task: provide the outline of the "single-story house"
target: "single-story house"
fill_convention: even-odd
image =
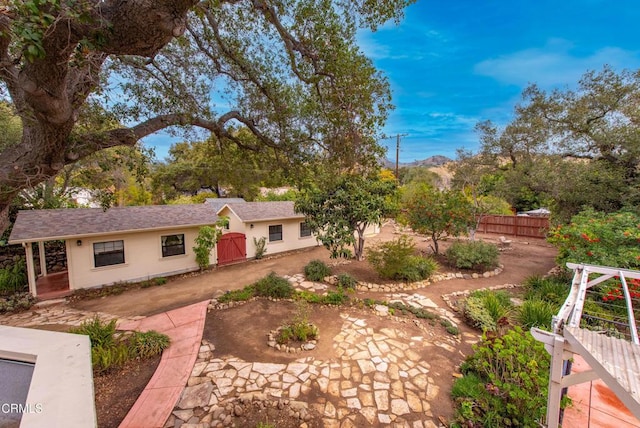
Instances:
[[[219,219],[213,209],[206,204],[180,205],[117,207],[106,210],[95,208],[28,210],[19,212],[9,239],[9,244],[22,244],[26,252],[29,291],[35,296],[39,295],[31,244],[37,243],[39,247],[41,278],[43,289],[51,292],[50,283],[54,278],[59,283],[54,286],[57,295],[67,294],[72,290],[109,285],[120,282],[136,282],[156,277],[173,275],[199,269],[192,248],[200,226],[213,225]],[[67,270],[60,279],[60,274],[47,275],[44,242],[64,239],[67,259]],[[212,261],[215,256],[215,249],[212,253]]]
[[[193,249],[200,226],[215,224],[222,215],[229,219],[228,225],[210,256],[212,264],[222,265],[254,258],[256,254],[255,242],[265,237],[267,254],[273,254],[320,245],[318,241],[305,222],[304,215],[295,212],[293,201],[264,202],[246,202],[242,199],[220,199],[209,200],[202,204],[120,207],[103,210],[99,208],[28,210],[19,212],[9,239],[9,244],[21,244],[25,249],[26,254],[29,291],[35,296],[45,299],[68,295],[74,290],[98,287],[119,283],[136,282],[198,270]],[[47,274],[44,241],[64,240],[67,260],[67,271]],[[36,275],[33,245],[38,243],[40,278]],[[378,225],[367,228],[367,234],[378,233]]]
[[[228,262],[226,253],[219,246],[218,263],[223,264],[240,259],[243,252],[245,258],[253,258],[256,254],[256,247],[255,242],[265,237],[267,254],[272,254],[320,245],[305,222],[303,214],[295,213],[293,201],[276,201],[274,202],[261,202],[227,203],[216,213],[220,216],[226,216],[229,220],[228,228],[224,233],[220,241],[235,239],[236,244],[231,248]],[[241,245],[245,245],[244,251]]]

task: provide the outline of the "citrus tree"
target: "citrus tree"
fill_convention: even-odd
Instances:
[[[439,254],[439,241],[444,235],[455,236],[466,234],[469,228],[473,223],[473,208],[467,197],[461,192],[453,190],[439,190],[429,186],[423,185],[414,189],[405,196],[403,203],[403,220],[416,232],[430,236],[432,240],[431,247],[435,254]]]
[[[364,175],[352,173],[342,175],[332,182],[325,182],[322,186],[314,185],[300,192],[295,203],[296,211],[304,214],[306,222],[326,248],[330,250],[332,257],[350,257],[352,254],[348,247],[353,246],[353,256],[358,260],[362,260],[365,242],[365,231],[369,225],[378,224],[394,210],[392,195],[396,192],[395,179],[379,174]]]

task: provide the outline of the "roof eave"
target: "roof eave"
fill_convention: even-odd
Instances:
[[[87,238],[99,236],[109,236],[114,235],[138,233],[154,231],[174,230],[174,229],[198,227],[209,226],[214,225],[216,221],[210,222],[192,224],[176,225],[158,227],[141,229],[133,229],[94,233],[89,233],[69,235],[49,236],[37,238],[21,239],[17,240],[13,239],[8,241],[8,244],[13,245],[39,242],[44,241],[66,240],[75,239]]]

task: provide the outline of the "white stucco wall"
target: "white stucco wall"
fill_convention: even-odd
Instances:
[[[199,269],[192,249],[199,228],[180,228],[180,229],[111,235],[99,237],[83,238],[82,245],[78,246],[76,240],[67,240],[67,252],[70,288],[75,289],[87,288],[113,284],[119,282],[135,282],[161,276],[167,276]],[[124,240],[125,263],[95,268],[93,248],[93,243]],[[162,257],[161,235],[185,234],[185,254],[167,257]],[[215,247],[211,254],[211,262],[216,261]]]
[[[247,237],[247,258],[255,257],[255,247],[253,239],[255,236],[256,240],[266,236],[267,241],[266,248],[267,250],[266,255],[274,254],[299,249],[310,247],[317,246],[318,242],[313,234],[308,237],[300,237],[300,224],[304,219],[291,219],[289,220],[280,220],[261,222],[254,222],[246,225],[245,233]],[[282,225],[282,241],[269,242],[269,225]],[[254,224],[253,230],[249,225]]]
[[[245,233],[246,237],[246,246],[247,258],[251,258],[255,257],[255,248],[253,238],[259,239],[262,237],[267,237],[267,255],[315,246],[319,245],[314,235],[307,237],[300,237],[300,225],[304,220],[301,218],[250,222],[245,223],[240,220],[232,211],[225,207],[219,214],[229,217],[229,229],[224,233],[233,232]],[[272,242],[268,242],[270,225],[282,225],[283,235],[282,241]]]

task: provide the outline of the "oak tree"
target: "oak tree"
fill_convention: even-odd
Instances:
[[[20,142],[0,149],[0,230],[6,229],[9,204],[20,190],[51,178],[66,166],[103,149],[118,146],[133,146],[142,138],[163,129],[203,129],[219,138],[226,138],[251,151],[263,146],[274,147],[299,163],[316,156],[358,163],[369,153],[377,150],[374,135],[390,108],[390,92],[386,81],[356,46],[355,36],[357,28],[373,28],[400,15],[408,0],[96,0],[7,0],[0,5],[0,93],[10,100],[23,125]],[[76,124],[88,102],[97,102],[123,125],[110,129],[82,129]],[[229,128],[244,126],[257,137],[257,145],[247,145],[235,138]]]

